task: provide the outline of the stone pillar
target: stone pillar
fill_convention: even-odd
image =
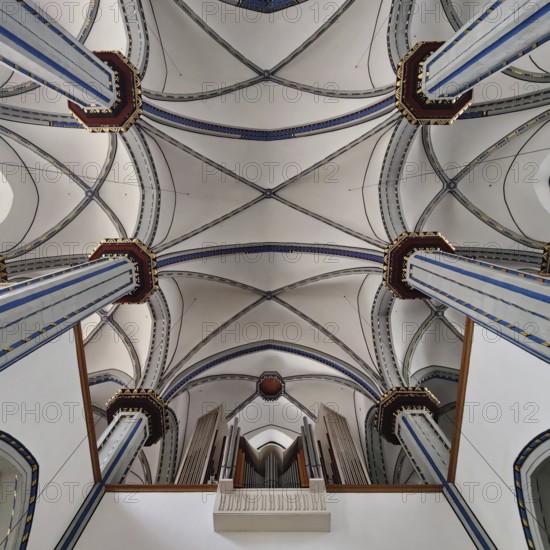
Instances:
[[[157,287],[155,255],[138,240],[113,239],[101,244],[90,257],[91,262],[16,284],[0,287],[0,371],[53,339],[96,311],[113,302],[138,303],[144,302]]]
[[[426,484],[441,484],[446,479],[449,461],[449,454],[450,444],[435,422],[437,418],[439,402],[431,392],[424,388],[409,388],[397,387],[391,389],[382,396],[378,405],[376,420],[376,427],[380,434],[388,441],[402,446],[419,476]]]
[[[149,435],[148,423],[147,418],[142,411],[135,412],[118,412],[98,441],[98,450],[101,473],[105,483],[119,484],[123,482],[134,460],[143,447]]]
[[[450,452],[450,444],[446,437],[436,424],[439,402],[431,392],[424,388],[408,388],[396,387],[385,393],[379,400],[375,423],[380,434],[392,443],[401,445],[419,476],[426,484],[441,485],[446,498],[464,527],[470,535],[477,548],[488,550],[496,550],[496,547],[472,511],[461,493],[454,484],[447,481]]]
[[[433,416],[426,410],[401,410],[397,415],[396,422],[396,435],[419,476],[426,484],[441,484],[446,477],[449,465],[450,451],[450,443],[434,421]]]
[[[102,478],[100,482],[95,484],[76,515],[56,546],[56,550],[71,550],[93,514],[105,492],[106,484],[119,484],[123,482],[135,459],[144,446],[151,446],[163,437],[168,427],[168,413],[166,403],[153,389],[120,389],[107,404],[107,415],[109,425],[98,441],[98,451]]]
[[[487,3],[485,8],[469,21],[431,55],[425,61],[422,79],[422,91],[430,99],[454,99],[474,87],[478,82],[503,69],[517,59],[550,39],[550,0],[494,0]]]
[[[550,279],[542,275],[535,275],[457,255],[452,247],[439,233],[404,233],[386,250],[384,282],[400,299],[430,297],[471,318],[478,324],[545,361],[550,361]]]
[[[0,41],[2,48],[0,59],[15,70],[44,85],[54,89],[72,101],[84,107],[99,107],[110,108],[115,103],[117,94],[115,72],[95,55],[79,42],[66,30],[30,0],[3,0],[0,4]]]
[[[123,482],[134,460],[143,447],[153,445],[163,437],[168,427],[168,411],[164,400],[152,389],[123,389],[119,390],[107,404],[107,417],[109,421],[109,425],[98,441],[99,461],[104,484],[117,484]]]

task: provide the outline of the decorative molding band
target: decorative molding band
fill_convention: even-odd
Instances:
[[[8,277],[7,270],[6,261],[4,257],[0,255],[0,284],[7,283],[8,283]]]
[[[130,304],[141,304],[146,302],[158,288],[158,277],[156,257],[152,250],[138,239],[116,238],[102,240],[98,247],[90,254],[89,261],[104,258],[126,257],[133,263],[136,284],[136,288],[130,293],[117,300],[115,303]]]
[[[425,298],[425,295],[408,284],[407,280],[407,262],[410,256],[414,253],[421,250],[438,250],[450,253],[455,253],[455,249],[445,237],[438,232],[403,232],[386,248],[384,256],[383,281],[384,285],[390,289],[394,295],[401,299],[416,299]]]
[[[131,389],[127,388],[119,390],[109,401],[106,405],[107,419],[110,424],[118,412],[141,412],[148,418],[149,436],[145,442],[145,446],[151,446],[161,439],[169,428],[168,408],[164,400],[153,389]]]
[[[117,51],[95,51],[95,55],[112,69],[115,75],[116,99],[113,105],[109,109],[93,108],[85,108],[73,102],[69,101],[68,105],[75,118],[90,132],[125,132],[135,123],[142,113],[141,83],[138,70],[124,55]]]
[[[550,243],[544,247],[541,268],[541,274],[550,275]],[[1,263],[0,265],[0,271],[1,269]],[[0,260],[1,262],[1,257]]]
[[[546,430],[535,437],[525,446],[519,454],[514,463],[513,471],[514,479],[514,483],[517,500],[518,508],[528,548],[534,550],[537,548],[533,535],[533,528],[537,528],[533,524],[533,518],[526,508],[526,498],[532,498],[532,494],[527,494],[528,488],[524,487],[522,480],[522,470],[526,462],[538,447],[550,440],[550,430]]]
[[[0,431],[0,442],[13,448],[16,453],[19,454],[28,465],[31,474],[29,487],[22,487],[21,492],[29,491],[29,497],[27,510],[25,518],[16,518],[20,521],[24,521],[24,525],[19,550],[24,550],[27,548],[29,536],[31,531],[38,490],[39,466],[35,458],[29,450],[18,440],[4,431]],[[24,493],[22,498],[25,498]]]
[[[437,420],[439,412],[439,400],[426,388],[414,388],[394,387],[384,394],[379,401],[376,419],[376,427],[379,433],[383,435],[386,440],[397,445],[401,443],[396,435],[396,430],[397,418],[400,412],[407,410],[419,410],[429,412]]]
[[[423,93],[422,86],[425,60],[445,43],[441,42],[418,42],[404,57],[399,63],[396,74],[397,78],[396,87],[396,106],[412,125],[450,125],[471,105],[473,95],[469,90],[456,99],[440,99],[434,100],[430,99]]]
[[[223,3],[235,6],[244,9],[261,13],[273,13],[277,11],[280,11],[304,2],[308,0],[221,0]]]

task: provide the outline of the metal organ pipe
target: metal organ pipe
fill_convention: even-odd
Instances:
[[[240,434],[241,430],[239,426],[236,431],[232,459],[229,474],[230,474],[230,478],[233,478],[235,472],[238,453],[239,447]]]
[[[322,468],[317,446],[316,444],[312,426],[309,422],[307,425],[313,458],[312,457],[312,461],[315,465],[313,478],[322,478]]]
[[[337,413],[329,410],[324,417],[324,420],[332,447],[331,457],[334,461],[340,475],[340,481],[344,484],[366,484],[368,483],[365,471],[352,438],[346,419]]]
[[[234,454],[236,436],[238,429],[238,417],[235,421],[234,428],[232,433],[232,437],[229,440],[229,450],[228,452],[224,478],[228,479],[231,478],[232,465]]]
[[[218,417],[218,411],[213,411],[202,416],[198,420],[190,444],[185,456],[181,474],[179,478],[179,483],[188,484],[199,484],[203,482],[206,471],[207,471],[215,436]]]
[[[222,461],[222,463],[220,475],[220,479],[227,479],[226,474],[228,455],[229,457],[229,451],[232,439],[233,432],[234,428],[232,424],[229,430],[229,434],[226,440]]]
[[[309,425],[306,418],[304,416],[303,421],[304,426],[301,431],[304,439],[304,446],[307,451],[306,467],[308,467],[309,478],[318,478],[318,465],[314,447],[313,442],[312,433],[309,429]]]
[[[308,447],[306,434],[305,429],[303,426],[301,429],[304,458],[305,465],[307,473],[309,477],[312,477],[311,472],[310,462],[309,455],[309,451]]]

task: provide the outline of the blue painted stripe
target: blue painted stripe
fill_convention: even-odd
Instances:
[[[549,362],[549,356],[538,351],[534,348],[524,344],[518,340],[513,338],[505,332],[497,331],[494,326],[489,325],[484,319],[488,319],[505,328],[512,330],[537,344],[545,345],[544,340],[532,334],[523,335],[522,330],[507,321],[500,319],[478,307],[474,306],[420,280],[411,275],[410,278],[419,284],[418,289],[424,292],[424,286],[433,292],[432,297],[453,309],[461,311],[457,304],[471,311],[470,315],[476,322],[497,335],[546,362]],[[548,350],[546,345],[544,349]]]
[[[521,472],[525,462],[531,453],[538,447],[546,442],[550,437],[550,432],[546,431],[534,437],[522,450],[517,457],[514,463],[513,472],[515,484],[514,483],[517,499],[517,505],[522,522],[522,526],[528,547],[530,548],[534,547],[533,536],[531,529],[531,523],[536,524],[536,518],[531,518],[527,512],[525,505],[525,495],[523,489]],[[536,525],[532,526],[537,529]]]
[[[469,513],[455,493],[457,489],[449,484],[446,478],[439,469],[423,444],[415,432],[410,425],[409,421],[406,417],[402,417],[403,422],[435,472],[441,483],[448,492],[451,498],[462,515],[463,519],[468,525],[482,547],[487,550],[491,550],[491,547],[487,543],[484,536],[479,530],[477,526],[470,516],[471,512]]]
[[[114,265],[110,265],[99,270],[76,278],[70,281],[64,282],[49,288],[12,301],[6,304],[0,306],[0,313],[17,307],[24,304],[62,289],[76,284],[117,268],[124,264],[115,261]]]
[[[245,9],[262,13],[271,13],[291,7],[306,0],[240,0],[238,6]],[[226,0],[222,0],[223,2],[230,3]]]
[[[80,308],[74,312],[70,312],[65,316],[50,322],[44,326],[46,332],[35,331],[27,336],[30,340],[42,336],[51,329],[56,328],[61,324],[92,306],[106,299],[117,295],[126,288],[127,284],[126,283],[113,291],[100,297],[100,298]],[[28,342],[21,340],[20,341],[10,344],[10,347],[14,349]],[[32,313],[30,315],[2,327],[2,328],[6,328],[20,322],[33,315]],[[87,292],[100,285],[100,284],[86,289],[74,296]],[[1,357],[11,352],[4,350],[0,350],[0,357]],[[64,302],[66,300],[64,299],[52,305],[57,305]],[[48,309],[52,304],[48,304],[42,311]],[[5,366],[0,368],[1,371]],[[65,327],[64,331],[69,327]]]
[[[55,90],[60,94],[74,102],[80,101],[74,96],[68,92],[53,84],[43,79],[31,72],[26,70],[5,57],[6,56],[1,56],[2,63],[3,63],[11,67],[18,72],[27,76],[34,81]]]
[[[83,124],[80,123],[76,121],[70,121],[65,122],[61,121],[51,121],[49,125],[54,127],[75,128],[84,128]]]
[[[68,330],[77,323],[81,319],[75,318],[71,324],[63,327],[63,330],[59,329],[61,324],[82,313],[94,304],[99,303],[117,293],[125,288],[126,284],[114,291],[114,293],[110,293],[101,297],[97,300],[83,307],[78,310],[67,315],[68,319],[64,317],[57,320],[45,326],[45,332],[39,332],[37,331],[28,336],[31,340],[40,337],[42,338],[36,345],[27,349],[24,353],[20,353],[0,366],[0,372],[11,366],[15,363],[54,339]],[[14,350],[28,342],[22,340],[10,345]],[[0,358],[12,352],[0,349]],[[46,337],[43,335],[56,328],[56,332]],[[86,311],[85,316],[90,315]]]
[[[126,450],[129,444],[143,420],[140,418],[130,433],[107,472],[103,476],[101,482],[96,485],[92,491],[84,504],[84,508],[79,510],[75,524],[69,533],[65,542],[60,548],[60,550],[65,550],[71,547],[78,532],[83,524],[85,525],[89,520],[88,514],[98,505],[98,497],[103,496],[104,488],[109,476]]]
[[[221,125],[189,118],[163,110],[150,104],[143,104],[143,111],[172,122],[186,129],[196,129],[214,133],[226,134],[238,138],[247,140],[270,141],[289,139],[304,134],[320,130],[338,127],[352,121],[358,121],[384,109],[395,106],[395,97],[392,96],[358,111],[350,114],[319,122],[301,126],[274,130],[258,130]]]
[[[0,33],[13,42],[40,60],[44,63],[78,84],[83,88],[92,93],[92,96],[100,98],[108,104],[112,102],[112,98],[107,97],[56,62],[52,60],[35,48],[25,42],[9,31],[4,27],[0,26]]]
[[[501,266],[497,264],[490,263],[486,261],[468,257],[460,256],[461,261],[468,263],[486,267],[490,269],[507,273],[517,274],[519,272],[517,270]],[[533,274],[524,272],[520,272],[522,279],[527,279],[532,280],[536,282],[550,286],[550,279],[541,278],[540,274]],[[445,252],[441,252],[442,255],[451,256],[450,254]]]
[[[65,543],[58,548],[61,550],[66,550],[70,548],[77,533],[84,522],[87,523],[89,518],[85,521],[87,515],[95,509],[99,503],[98,500],[103,496],[105,483],[101,482],[94,487],[84,503],[82,508],[77,513],[78,518],[71,530]]]
[[[81,43],[71,37],[65,35],[62,30],[57,28],[54,20],[54,24],[51,23],[37,11],[26,3],[26,0],[18,0],[19,4],[28,12],[34,16],[42,23],[50,29],[61,38],[75,50],[79,52],[101,71],[105,73],[111,82],[109,87],[112,88],[112,74],[107,69],[104,63],[87,50],[84,47]]]
[[[471,111],[467,110],[467,111],[463,113],[458,117],[459,119],[480,118],[484,116],[490,116],[484,114],[484,111]],[[500,113],[495,113],[498,114]]]
[[[104,375],[104,376],[92,378],[89,381],[89,385],[90,387],[95,385],[104,383],[111,382],[115,383],[121,386],[125,386],[125,383],[120,379],[112,375]]]
[[[550,303],[550,296],[523,288],[513,284],[500,281],[484,275],[474,273],[465,269],[453,266],[447,264],[422,255],[415,257],[420,261],[429,263],[460,274],[470,277],[513,292],[545,303]],[[525,278],[518,272],[513,272],[509,269],[507,273],[513,276]],[[457,258],[451,255],[448,256],[451,258]]]
[[[244,356],[253,353],[272,350],[285,352],[311,359],[326,365],[344,374],[348,377],[356,382],[377,400],[381,397],[378,391],[365,382],[363,379],[345,367],[336,362],[322,356],[295,347],[279,344],[270,343],[266,344],[262,344],[248,348],[230,352],[208,362],[194,370],[176,383],[164,393],[163,399],[168,400],[191,380],[203,372],[232,359]]]
[[[502,0],[497,0],[487,7],[485,12],[484,12],[469,25],[464,25],[459,31],[457,35],[451,38],[446,46],[444,45],[435,53],[433,59],[430,60],[427,66],[427,72],[432,64],[436,62],[442,55],[448,51],[464,38],[464,37],[482,21],[488,17],[488,16],[497,5],[501,4]]]
[[[437,273],[419,265],[415,265],[411,267],[411,275],[419,270],[434,276],[438,278],[438,281],[449,281],[452,285],[456,285],[462,289],[466,289],[466,291],[476,293],[481,296],[480,300],[484,299],[481,297],[487,297],[494,300],[528,314],[550,322],[550,317],[543,315],[532,309],[526,308],[518,304],[500,297],[481,290],[465,283],[459,282],[451,277],[447,277],[441,273]],[[418,279],[413,279],[418,282]]]
[[[495,41],[483,50],[473,57],[436,85],[428,88],[428,92],[433,93],[437,88],[445,85],[458,75],[473,65],[477,63],[488,54],[495,50],[503,44],[513,38],[530,25],[536,23],[539,18],[550,12],[550,4],[547,4],[522,22],[513,29]],[[542,38],[541,42],[548,40],[550,35],[546,35],[546,37]],[[510,60],[511,61],[523,54],[519,53]],[[460,89],[470,85],[467,84]],[[430,68],[426,68],[428,73]]]
[[[382,263],[383,263],[383,255],[328,247],[317,247],[302,245],[269,244],[265,245],[236,246],[218,249],[206,249],[196,252],[188,253],[156,261],[158,268],[165,267],[177,263],[212,257],[230,255],[244,253],[254,254],[261,253],[291,253],[296,252],[328,255],[341,256]]]
[[[108,480],[114,469],[118,464],[118,462],[127,448],[130,442],[133,438],[137,430],[140,426],[144,419],[139,418],[126,440],[124,444],[118,453],[115,459],[109,468],[102,477],[102,481],[104,484]]]
[[[469,85],[470,88],[474,86],[477,83],[502,70],[512,63],[517,59],[523,56],[532,49],[530,46],[521,51],[502,62],[498,65],[490,69],[476,78],[475,82],[471,82]],[[550,38],[550,33],[537,41],[536,46],[539,47],[546,43]],[[474,113],[471,117],[463,116],[469,111],[464,112],[459,118],[477,118]],[[487,111],[482,111],[477,117],[482,116],[490,116],[488,115],[483,115]],[[460,89],[465,92],[465,85]]]
[[[33,285],[35,284],[36,280],[34,279],[31,279],[15,283],[6,287],[0,287],[0,297],[3,295],[12,293],[16,290]],[[66,274],[72,272],[81,270],[84,268],[82,264],[77,264],[77,265],[70,267],[64,269],[60,271],[55,271],[41,277],[39,278],[42,282],[56,277],[60,274]],[[87,266],[98,264],[104,261],[104,258],[87,262]]]
[[[437,374],[430,374],[425,376],[418,380],[418,385],[422,384],[430,380],[434,379],[438,379],[446,381],[457,382],[458,382],[459,378],[459,375],[454,376],[449,374],[450,375],[439,374],[435,373]]]
[[[8,323],[1,325],[1,328],[4,330],[15,324],[22,322],[34,316],[35,314],[43,312],[54,306],[61,304],[67,301],[67,297],[63,295],[61,299],[54,302],[49,302],[40,309],[35,310],[26,315]],[[129,283],[130,282],[126,282],[118,288],[111,291],[76,311],[79,312],[99,301],[108,297],[110,297],[114,300],[120,296],[119,292],[126,289]],[[89,286],[72,295],[72,297],[76,297],[82,294],[93,290],[103,285],[106,281],[101,280],[97,283]],[[129,275],[123,272],[117,275],[110,280],[112,281],[122,278],[124,279]]]
[[[24,521],[24,527],[20,538],[27,537],[18,547],[18,550],[24,550],[27,548],[32,525],[34,518],[34,513],[37,502],[37,497],[39,486],[38,484],[40,467],[37,461],[28,448],[23,445],[20,441],[13,437],[9,433],[0,430],[0,441],[11,446],[27,463],[31,467],[30,486],[26,488],[22,486],[23,492],[28,489],[27,495],[29,502],[25,515],[17,521]],[[5,548],[8,541],[6,536],[4,547]]]

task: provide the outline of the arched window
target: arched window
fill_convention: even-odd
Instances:
[[[0,431],[0,550],[24,550],[27,546],[33,518],[38,488],[38,463],[28,449],[17,440],[5,432]]]
[[[540,434],[530,441],[518,456],[514,464],[514,473],[516,493],[521,520],[528,546],[537,550],[550,550],[550,430]]]

